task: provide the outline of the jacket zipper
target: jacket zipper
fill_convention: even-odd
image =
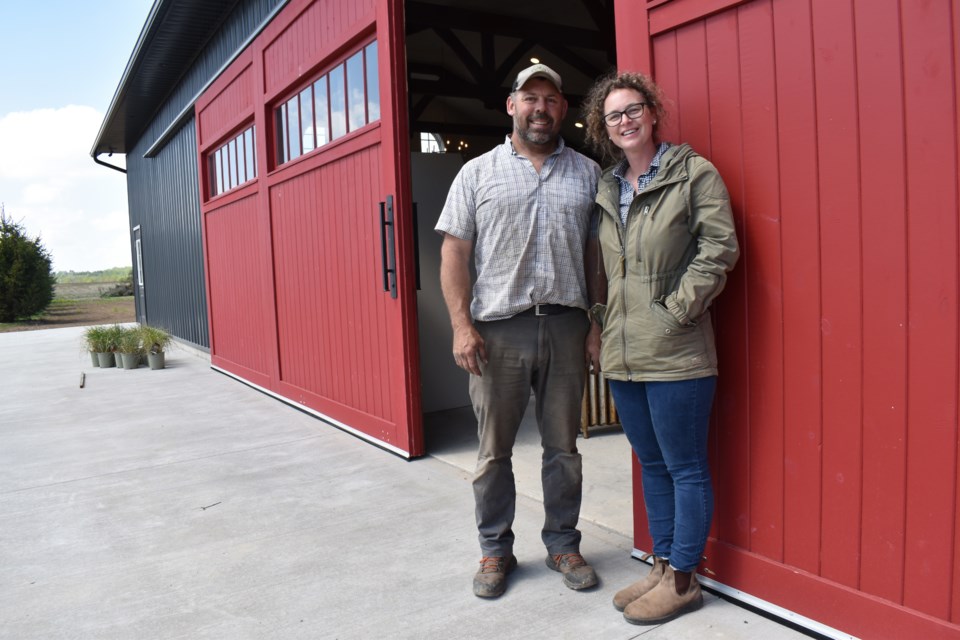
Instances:
[[[620,308],[621,318],[626,319],[626,304],[627,284],[626,280],[627,272],[625,252],[626,244],[626,224],[623,223],[618,214],[617,219],[617,225],[620,245],[619,252],[619,263],[621,274],[621,283]],[[621,349],[620,348],[623,369],[627,372],[627,380],[631,382],[632,376],[626,358],[627,351],[626,336],[626,321],[621,323],[620,331]],[[629,215],[627,219],[629,222]]]
[[[623,293],[620,297],[620,317],[627,318],[627,241],[627,226],[623,224],[617,224],[620,235],[620,286]],[[623,370],[627,372],[627,382],[633,382],[633,373],[627,363],[627,323],[623,322],[620,326],[620,341],[621,347],[620,352],[623,365]],[[640,262],[640,235],[643,231],[643,224],[650,210],[650,205],[646,204],[640,214],[638,223],[640,227],[637,231],[637,261]],[[629,213],[626,221],[630,220]]]

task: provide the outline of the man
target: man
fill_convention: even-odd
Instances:
[[[473,583],[475,596],[498,597],[506,590],[506,576],[515,566],[513,525],[516,492],[510,456],[532,389],[543,450],[542,471],[545,517],[541,538],[548,551],[546,566],[563,574],[564,583],[573,590],[586,589],[597,584],[596,574],[579,553],[581,534],[577,529],[582,491],[582,464],[576,445],[585,375],[585,338],[588,326],[582,256],[600,169],[596,163],[566,146],[558,133],[568,108],[559,74],[539,63],[520,72],[506,101],[507,112],[513,119],[513,130],[503,144],[465,164],[454,181],[435,230],[445,235],[441,251],[441,285],[453,328],[453,354],[457,365],[470,373],[469,393],[477,417],[480,445],[473,483],[482,559]],[[470,257],[475,252],[477,279],[471,295]]]

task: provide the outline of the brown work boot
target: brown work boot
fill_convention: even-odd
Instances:
[[[480,562],[480,568],[474,577],[473,586],[475,596],[486,598],[493,598],[498,597],[504,593],[507,584],[506,575],[515,569],[517,565],[517,558],[512,554],[508,557],[483,557]]]
[[[574,590],[581,590],[595,586],[599,581],[593,568],[588,565],[580,553],[568,553],[566,554],[548,555],[546,559],[546,566],[563,574],[563,581],[566,586]]]
[[[664,623],[685,613],[699,609],[703,603],[701,589],[694,573],[677,572],[667,564],[660,582],[650,591],[627,606],[624,611],[624,619],[633,624],[644,625]],[[677,587],[678,574],[682,581],[688,581],[687,587],[678,594]]]
[[[653,557],[653,565],[646,576],[642,579],[632,584],[617,592],[613,599],[614,606],[617,610],[622,612],[628,605],[653,589],[660,582],[668,562],[652,554],[646,554],[641,558],[644,562]]]

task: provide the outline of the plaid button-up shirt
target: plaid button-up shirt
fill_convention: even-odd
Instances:
[[[487,321],[508,318],[536,304],[557,304],[586,309],[586,290],[584,277],[583,256],[589,218],[593,206],[600,169],[594,161],[565,146],[561,139],[556,151],[546,159],[538,175],[530,160],[514,151],[509,135],[505,143],[470,161],[461,169],[452,185],[435,230],[466,240],[475,240],[474,250],[477,276],[470,308],[474,320]]]
[[[613,175],[618,179],[620,187],[620,210],[621,220],[625,226],[629,208],[635,196],[633,186],[624,178],[629,168],[628,162],[625,158],[614,170]],[[657,175],[659,169],[662,156],[671,145],[662,141],[646,172],[638,177],[636,195],[644,191]]]

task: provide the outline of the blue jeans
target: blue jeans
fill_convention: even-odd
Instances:
[[[654,555],[667,559],[677,571],[695,571],[701,559],[711,525],[714,498],[707,455],[707,433],[716,384],[716,376],[681,381],[639,382],[610,381],[611,392],[626,435],[641,464],[643,492]]]

